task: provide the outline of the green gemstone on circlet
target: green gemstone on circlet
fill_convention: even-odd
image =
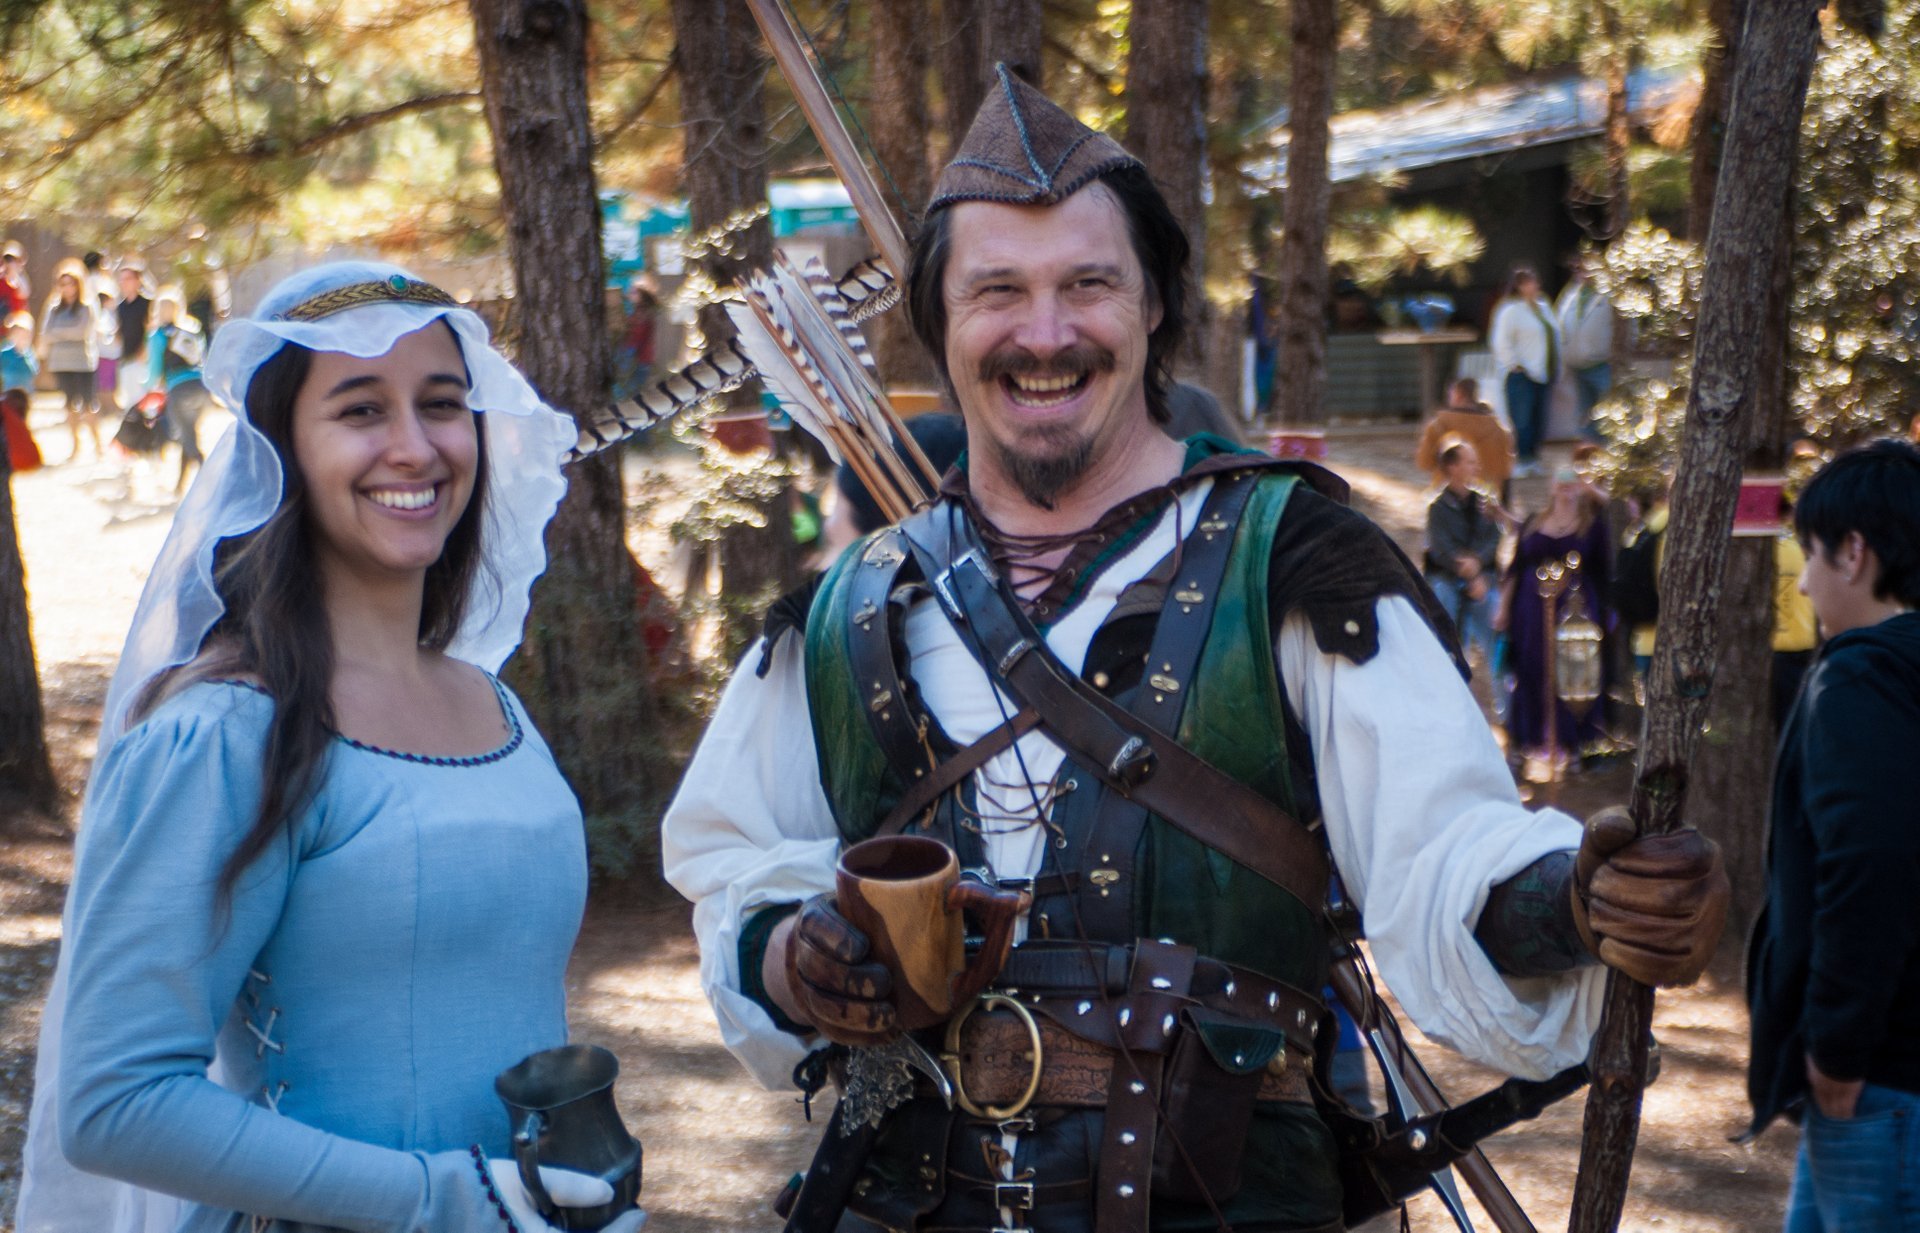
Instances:
[[[407,285],[407,279],[403,276],[397,274],[390,277],[387,281],[394,291],[401,292],[405,290]]]

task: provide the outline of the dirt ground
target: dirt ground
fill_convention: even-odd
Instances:
[[[70,805],[61,818],[0,817],[0,1233],[10,1228],[40,1007],[59,941],[59,913],[70,871],[71,837],[107,677],[144,578],[170,517],[171,468],[143,469],[127,480],[113,464],[60,462],[13,482],[52,741]],[[701,989],[686,907],[616,893],[596,896],[569,973],[575,1035],[615,1050],[622,1062],[620,1105],[647,1147],[645,1205],[655,1233],[777,1229],[768,1202],[787,1177],[805,1166],[815,1137],[792,1093],[761,1091],[723,1049]],[[1726,1141],[1743,1126],[1746,1016],[1737,986],[1711,977],[1696,988],[1659,997],[1654,1028],[1664,1050],[1664,1074],[1649,1092],[1624,1230],[1742,1231],[1778,1227],[1795,1142],[1790,1128],[1775,1129],[1750,1148]],[[1357,503],[1410,548],[1418,547],[1426,480],[1411,468],[1412,428],[1335,430],[1331,461],[1353,484]],[[1563,1227],[1580,1132],[1580,1102],[1577,1097],[1491,1142],[1488,1152],[1539,1228]],[[1572,781],[1549,794],[1576,814],[1623,795],[1628,768],[1618,766]],[[1477,1094],[1499,1078],[1431,1045],[1418,1048],[1443,1089],[1456,1096]],[[1423,1197],[1410,1207],[1411,1228],[1438,1231],[1454,1227],[1437,1202]],[[66,442],[42,404],[32,420],[50,460],[65,460]],[[658,551],[657,534],[635,540],[644,553]],[[1539,500],[1536,482],[1521,487],[1520,500]]]

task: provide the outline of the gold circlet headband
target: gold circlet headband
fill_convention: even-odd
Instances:
[[[315,321],[360,306],[383,303],[414,303],[438,306],[457,307],[457,301],[445,291],[429,283],[399,275],[384,279],[351,284],[318,294],[277,315],[282,320],[301,322]]]

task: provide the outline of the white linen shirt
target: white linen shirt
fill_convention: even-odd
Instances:
[[[1319,650],[1304,613],[1289,616],[1277,641],[1281,679],[1313,748],[1323,817],[1337,868],[1363,915],[1377,969],[1421,1030],[1477,1060],[1517,1075],[1539,1079],[1583,1059],[1600,1016],[1604,971],[1596,965],[1566,977],[1509,980],[1498,973],[1472,934],[1490,889],[1545,855],[1579,845],[1580,826],[1562,812],[1525,810],[1477,704],[1442,646],[1409,600],[1394,595],[1378,601],[1379,652],[1364,665]],[[841,840],[819,777],[799,637],[779,641],[766,677],[754,673],[764,644],[752,647],[728,685],[663,822],[663,856],[667,880],[693,902],[703,981],[727,1047],[770,1089],[789,1086],[794,1065],[817,1042],[781,1032],[762,1008],[742,993],[737,948],[743,921],[761,909],[831,891]],[[909,612],[905,632],[912,673],[930,710],[954,741],[967,744],[1003,721],[984,674],[930,599]],[[1049,648],[1078,672],[1094,633],[1127,586],[1145,575],[1195,522],[1209,483],[1189,489],[1145,538],[1095,578],[1083,600],[1046,632]],[[976,790],[1010,814],[1034,811],[1028,790],[992,796],[992,783],[1049,783],[1064,754],[1037,730],[975,772]],[[988,860],[1001,878],[1031,878],[1041,864],[1040,827],[989,837]]]
[[[1608,362],[1611,356],[1614,314],[1610,299],[1586,282],[1577,280],[1566,287],[1556,303],[1555,316],[1563,344],[1564,362],[1569,369],[1578,370]],[[1583,286],[1589,289],[1584,301],[1580,293]]]
[[[1516,368],[1522,369],[1531,380],[1543,384],[1551,382],[1555,374],[1549,368],[1549,336],[1558,330],[1550,306],[1542,302],[1537,307],[1517,297],[1504,300],[1497,309],[1491,323],[1490,344],[1495,370],[1502,378]]]

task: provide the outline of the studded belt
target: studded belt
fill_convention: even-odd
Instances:
[[[954,1083],[956,1097],[970,1113],[993,1120],[1007,1120],[1033,1107],[1106,1107],[1117,1050],[1086,1039],[1005,999],[989,997],[972,1012],[953,1020],[942,1061]],[[1256,1100],[1310,1103],[1309,1061],[1282,1050],[1260,1075]]]
[[[1134,944],[1030,941],[1014,947],[993,986],[995,992],[1011,997],[1095,1043],[1116,1046],[1123,1037],[1129,1048],[1164,1049],[1157,1036],[1172,1033],[1168,1015],[1194,1004],[1248,1023],[1281,1031],[1295,1056],[1311,1055],[1327,1008],[1317,995],[1251,970],[1204,957],[1196,958],[1187,987],[1176,992],[1168,981],[1153,978],[1142,988],[1133,987]]]

